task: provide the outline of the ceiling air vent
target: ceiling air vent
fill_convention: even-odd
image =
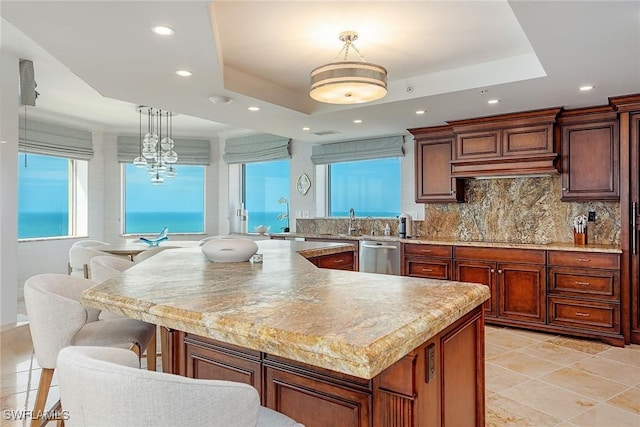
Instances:
[[[312,134],[319,136],[336,135],[341,133],[339,131],[331,130],[327,130],[325,131],[321,131],[315,132]]]

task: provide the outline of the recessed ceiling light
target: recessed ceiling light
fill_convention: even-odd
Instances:
[[[188,77],[192,76],[192,72],[191,72],[187,70],[177,70],[175,73],[176,75],[184,77]]]
[[[303,127],[302,130],[304,131],[308,131],[311,129],[308,127]]]
[[[418,115],[422,115],[426,113],[426,111],[424,110],[417,110],[416,113]]]
[[[500,102],[499,99],[490,99],[492,100],[488,100],[487,103],[490,104],[496,104]]]
[[[214,95],[209,98],[209,101],[215,104],[229,104],[234,101],[233,100],[232,98],[226,96],[218,95]]]
[[[362,123],[362,120],[358,119],[354,120],[353,119],[353,123],[358,124]]]
[[[580,91],[588,91],[593,89],[595,87],[590,85],[586,85],[579,88]]]
[[[5,144],[8,142],[5,140],[0,140],[0,144]]]
[[[260,108],[256,106],[255,106],[248,107],[248,110],[253,111],[259,111],[260,109]]]
[[[175,30],[169,27],[165,26],[155,26],[150,29],[154,32],[159,35],[169,36],[175,34]]]

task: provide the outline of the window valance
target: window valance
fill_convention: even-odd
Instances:
[[[386,137],[362,140],[356,140],[312,146],[312,150],[311,161],[315,164],[326,164],[351,161],[365,160],[389,157],[399,157],[404,156],[404,136],[398,136]]]
[[[210,165],[210,141],[205,139],[193,139],[173,138],[174,142],[174,150],[178,155],[178,159],[177,164],[188,165]],[[134,159],[140,155],[140,143],[139,136],[118,136],[117,141],[117,158],[120,163],[131,163]]]
[[[286,159],[291,158],[290,143],[291,139],[269,134],[250,135],[249,136],[232,138],[226,140],[223,158],[226,163],[230,164],[247,163]]]
[[[27,119],[25,123],[25,117],[19,117],[19,130],[18,149],[20,152],[61,157],[80,160],[90,160],[93,156],[93,151],[92,136],[91,132],[72,128],[61,125],[50,123],[32,119]]]

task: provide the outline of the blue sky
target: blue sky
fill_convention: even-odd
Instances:
[[[139,169],[131,164],[126,164],[127,191],[125,195],[127,211],[134,212],[194,212],[203,211],[204,199],[204,166],[175,165],[178,176],[172,179],[166,178],[162,185],[153,185],[150,180],[151,176],[147,173],[146,169]]]
[[[18,169],[20,185],[20,190],[18,196],[18,212],[66,212],[68,208],[68,177],[69,163],[68,159],[20,153],[18,157]],[[26,157],[26,168],[25,165],[25,155]]]

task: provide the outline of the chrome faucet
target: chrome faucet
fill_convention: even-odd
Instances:
[[[357,230],[355,227],[355,220],[356,222],[355,212],[353,208],[352,207],[349,211],[349,221],[348,234],[351,235]]]

